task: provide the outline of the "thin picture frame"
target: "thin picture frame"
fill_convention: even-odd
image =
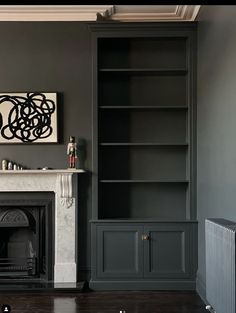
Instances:
[[[57,104],[58,94],[55,92],[9,92],[7,93],[0,93],[0,144],[23,144],[58,143],[58,102]]]

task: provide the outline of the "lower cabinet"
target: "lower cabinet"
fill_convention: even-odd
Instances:
[[[158,222],[154,223],[120,222],[110,222],[92,222],[92,269],[90,285],[91,289],[104,290],[126,290],[130,289],[134,290],[163,289],[195,289],[195,282],[197,253],[196,249],[197,233],[197,226],[196,222]]]

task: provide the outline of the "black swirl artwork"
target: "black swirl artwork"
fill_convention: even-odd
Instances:
[[[4,102],[10,104],[10,108],[8,112],[8,116],[4,118],[0,112],[0,133],[3,138],[10,141],[17,138],[21,142],[26,143],[30,143],[35,142],[39,140],[45,139],[51,136],[53,132],[52,121],[52,116],[56,109],[55,102],[51,99],[47,99],[46,94],[40,93],[28,93],[24,96],[18,95],[6,95],[0,94],[0,111],[1,113],[1,108],[4,104]]]

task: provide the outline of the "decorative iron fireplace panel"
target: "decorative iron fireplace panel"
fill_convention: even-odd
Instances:
[[[36,277],[36,257],[32,257],[22,258],[17,257],[15,258],[0,258],[0,277],[28,277]]]
[[[54,194],[51,192],[2,192],[0,195],[0,280],[19,280],[30,281],[37,280],[51,281],[53,278],[53,228],[54,230],[53,222]]]

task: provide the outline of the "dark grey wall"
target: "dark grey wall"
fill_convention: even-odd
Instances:
[[[198,185],[197,200],[199,227],[199,258],[198,281],[198,290],[204,298],[205,296],[205,248],[204,219],[212,217],[221,217],[236,221],[236,136],[236,6],[214,6],[203,6],[200,12],[198,30],[198,111],[198,144],[198,160],[197,169]]]
[[[0,160],[7,158],[22,164],[30,168],[34,168],[46,166],[54,168],[64,168],[68,167],[66,151],[66,146],[70,135],[74,135],[77,141],[84,142],[83,157],[85,154],[85,161],[81,164],[89,171],[79,177],[79,212],[80,220],[79,231],[80,239],[79,256],[80,266],[84,268],[89,264],[88,252],[89,250],[87,246],[89,241],[87,221],[91,210],[90,172],[91,168],[91,97],[92,92],[91,77],[91,59],[90,36],[86,23],[74,22],[0,22],[0,92],[43,91],[59,92],[60,126],[62,137],[60,144],[21,145],[0,145]]]

